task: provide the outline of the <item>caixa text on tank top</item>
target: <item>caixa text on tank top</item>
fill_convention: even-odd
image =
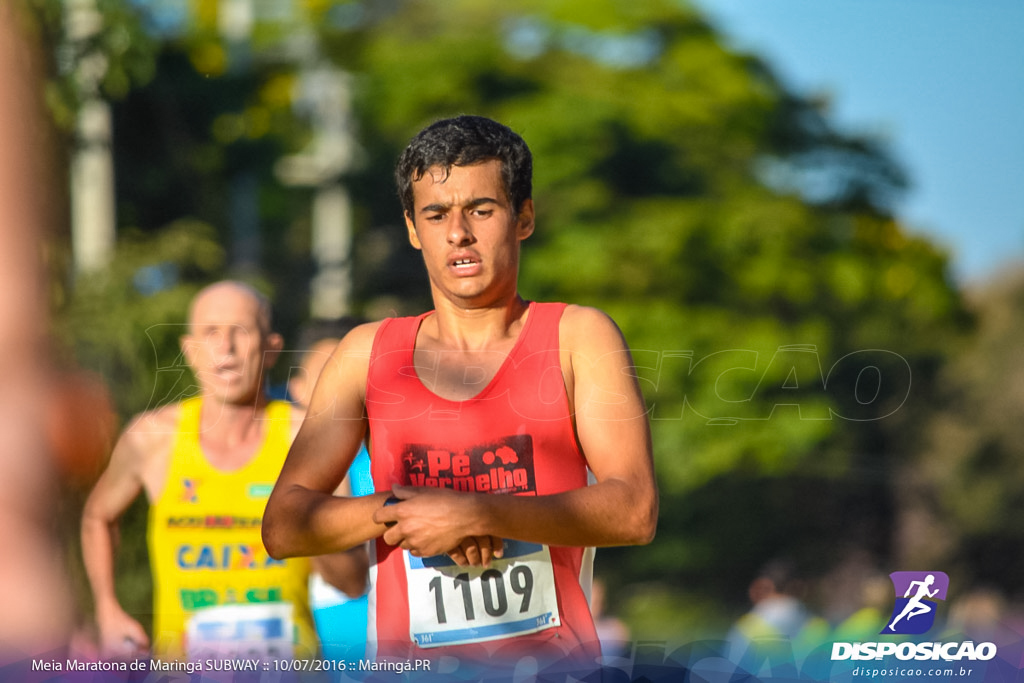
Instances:
[[[414,444],[405,446],[400,462],[400,480],[406,485],[453,489],[458,491],[504,493],[536,493],[536,485],[534,465],[533,441],[531,435],[515,435],[500,438],[494,441],[455,450],[438,445]]]

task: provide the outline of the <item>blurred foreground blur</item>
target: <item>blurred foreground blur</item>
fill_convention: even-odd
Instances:
[[[46,440],[45,422],[51,369],[50,365],[45,274],[42,265],[42,232],[47,228],[44,207],[48,195],[37,147],[44,138],[46,116],[40,98],[39,47],[31,39],[18,3],[0,4],[0,377],[4,378],[0,404],[0,544],[5,559],[0,564],[0,602],[4,612],[0,624],[0,659],[46,651],[62,644],[69,634],[71,602],[60,552],[54,535],[55,463]]]

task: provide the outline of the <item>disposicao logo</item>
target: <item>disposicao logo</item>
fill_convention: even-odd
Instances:
[[[892,613],[880,635],[919,635],[927,632],[934,626],[938,602],[946,599],[949,583],[948,575],[937,571],[915,572],[903,571],[890,574],[895,593],[895,603]],[[902,661],[912,660],[925,661],[989,661],[997,655],[997,646],[990,642],[975,643],[971,641],[957,642],[834,642],[832,648],[831,661],[849,660],[858,661],[881,660],[888,657],[894,657]],[[854,669],[854,675],[858,675],[859,669]]]
[[[893,612],[887,624],[880,633],[884,635],[898,634],[916,635],[925,633],[933,627],[936,617],[937,601],[946,599],[950,579],[945,573],[936,571],[920,572],[902,571],[890,574],[896,597]]]
[[[939,600],[945,600],[949,585],[949,577],[941,571],[895,571],[889,575],[896,593],[896,602],[885,628],[879,633],[884,636],[901,635],[917,636],[930,631],[935,624],[935,618]],[[968,640],[962,642],[906,642],[834,643],[830,658],[834,661],[849,659],[862,661],[893,656],[901,660],[986,661],[997,655],[995,644],[987,642],[981,643]]]

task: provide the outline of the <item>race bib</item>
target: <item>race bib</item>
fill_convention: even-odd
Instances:
[[[421,647],[426,648],[489,641],[537,632],[560,624],[552,565],[548,546],[505,540],[503,558],[492,561],[490,567],[459,567],[446,555],[418,559],[403,551],[407,570],[410,617],[410,638]]]
[[[260,603],[256,604],[235,604],[210,607],[199,610],[189,619],[186,629],[186,653],[191,662],[207,658],[223,659],[246,658],[267,661],[293,658],[293,635],[292,606],[287,603]]]

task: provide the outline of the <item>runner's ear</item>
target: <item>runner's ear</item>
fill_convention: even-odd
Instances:
[[[407,229],[409,242],[415,249],[420,250],[422,247],[417,234],[415,224],[411,214],[409,212],[405,212],[405,221]]]
[[[270,333],[264,339],[264,351],[263,356],[265,368],[270,368],[276,363],[284,346],[284,341],[282,336],[277,333]]]
[[[523,240],[530,236],[534,232],[535,224],[535,214],[534,205],[531,199],[525,199],[516,218],[516,226],[517,236],[519,240]]]

